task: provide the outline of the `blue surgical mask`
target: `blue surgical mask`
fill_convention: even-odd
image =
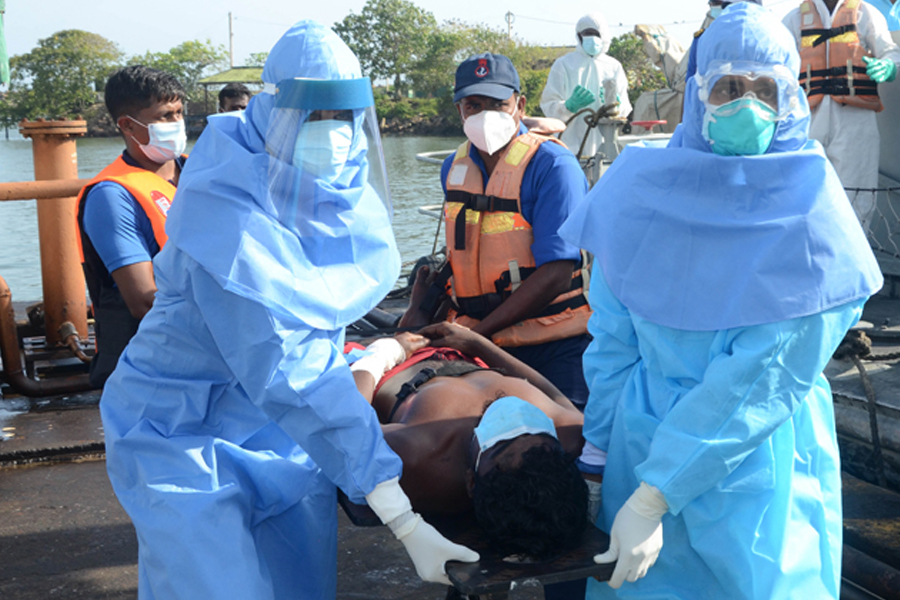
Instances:
[[[582,46],[586,53],[591,56],[595,56],[601,53],[602,49],[602,41],[600,37],[594,36],[582,36]]]
[[[474,431],[479,448],[475,469],[477,471],[481,456],[486,451],[500,442],[512,439],[527,434],[546,434],[558,438],[553,421],[542,411],[532,404],[513,396],[508,396],[494,401],[485,412],[479,424]]]
[[[714,153],[724,156],[740,156],[757,155],[765,153],[771,145],[777,126],[776,111],[758,99],[744,97],[719,106],[708,106],[704,116],[703,136],[709,142]]]
[[[148,129],[149,142],[145,144],[140,143],[137,139],[131,136],[145,156],[154,163],[163,164],[182,155],[186,147],[187,138],[184,121],[152,123],[147,125],[129,116],[127,118]]]
[[[328,120],[304,122],[301,126],[296,139],[292,160],[292,164],[299,169],[303,170],[328,183],[333,183],[339,176],[348,159],[352,142],[353,130],[352,126],[348,121]]]
[[[715,6],[711,6],[709,10],[709,14],[712,19],[716,19],[720,16],[722,12],[724,7],[720,5]]]

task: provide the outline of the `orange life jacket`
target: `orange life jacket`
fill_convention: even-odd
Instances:
[[[884,108],[878,95],[877,84],[868,77],[862,57],[873,55],[861,45],[857,28],[860,0],[846,0],[833,16],[831,28],[824,28],[822,20],[812,0],[804,0],[800,6],[801,28],[801,64],[799,79],[806,92],[811,109],[820,104],[824,95],[829,95],[840,104],[869,109],[879,112]]]
[[[79,234],[77,238],[79,255],[83,264],[84,257],[81,222],[84,198],[93,186],[104,181],[112,181],[121,185],[134,196],[150,220],[155,239],[161,249],[167,240],[165,229],[165,219],[177,189],[168,181],[153,172],[127,164],[120,155],[116,160],[94,177],[81,191],[78,196],[78,209],[76,218]]]
[[[527,166],[542,143],[557,139],[526,132],[516,138],[505,148],[485,187],[479,166],[469,156],[470,146],[468,141],[459,146],[447,177],[445,219],[449,263],[452,269],[451,291],[459,312],[448,317],[469,326],[474,325],[502,303],[537,268],[530,248],[534,240],[532,226],[523,218],[521,210],[521,184]],[[573,273],[570,290],[554,299],[540,314],[496,332],[492,337],[496,345],[510,347],[532,345],[571,337],[585,333],[590,312],[584,295],[581,269]]]
[[[121,156],[89,182],[79,193],[76,217],[78,231],[77,244],[94,313],[96,351],[90,366],[90,382],[95,387],[101,387],[115,368],[120,355],[137,330],[140,321],[132,316],[113,279],[84,231],[83,224],[86,197],[93,186],[104,181],[112,181],[121,185],[135,197],[150,221],[155,239],[161,250],[167,240],[165,229],[166,216],[176,189],[171,183],[156,174],[141,168],[128,165]]]

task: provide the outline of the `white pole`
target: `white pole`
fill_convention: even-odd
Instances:
[[[229,21],[229,47],[230,65],[233,69],[234,65],[233,39],[232,17],[232,13],[230,12],[228,13]]]

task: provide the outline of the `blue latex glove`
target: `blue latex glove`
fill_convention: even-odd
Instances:
[[[577,85],[572,94],[565,102],[565,106],[568,111],[572,113],[575,113],[591,104],[596,100],[597,96],[593,93],[581,85]]]
[[[891,82],[896,78],[897,70],[896,64],[892,61],[887,59],[882,59],[870,57],[863,57],[862,59],[866,65],[867,75],[877,83]]]

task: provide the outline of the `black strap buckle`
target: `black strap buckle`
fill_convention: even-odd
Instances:
[[[476,211],[485,212],[492,210],[493,202],[492,203],[493,197],[480,194],[475,194],[470,199],[468,208]]]

